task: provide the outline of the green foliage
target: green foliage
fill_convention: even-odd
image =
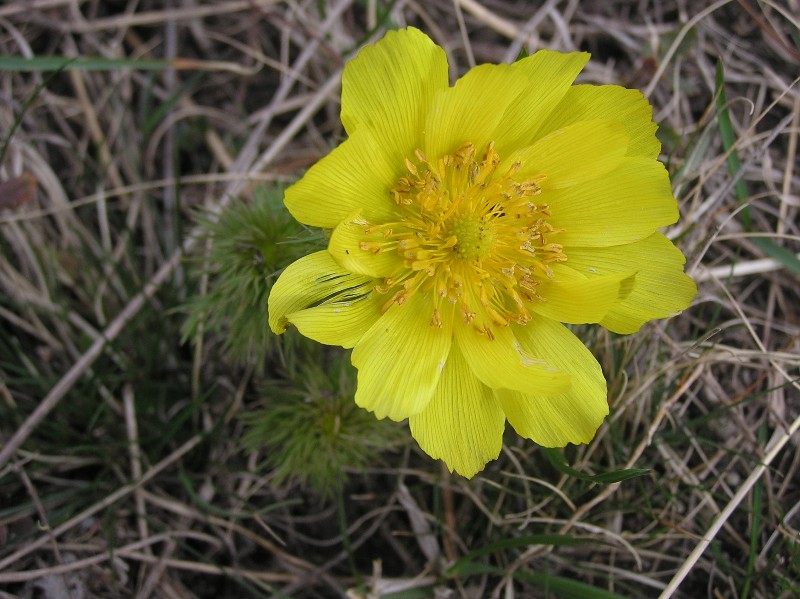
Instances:
[[[378,420],[354,404],[355,376],[347,355],[342,351],[307,341],[290,331],[279,338],[271,332],[267,323],[267,301],[272,285],[283,268],[301,257],[325,246],[322,233],[312,234],[290,216],[282,202],[282,193],[278,190],[261,189],[251,204],[236,200],[216,219],[206,218],[201,220],[206,242],[204,255],[195,257],[191,264],[201,293],[187,301],[184,307],[189,314],[182,331],[184,340],[206,334],[223,339],[223,348],[227,358],[234,362],[255,364],[259,374],[263,407],[245,416],[250,428],[244,439],[245,445],[253,449],[267,449],[264,470],[270,470],[275,484],[281,486],[299,483],[322,495],[331,495],[343,482],[345,469],[358,469],[374,462],[376,450],[386,448],[404,435],[399,427]],[[266,372],[266,365],[279,362],[283,372]]]
[[[718,60],[716,68],[716,107],[718,111],[718,121],[721,140],[727,155],[727,162],[730,173],[735,182],[734,189],[736,197],[740,203],[745,204],[751,200],[743,175],[743,171],[736,147],[736,136],[732,125],[725,88],[724,71],[722,60]],[[777,244],[772,238],[755,236],[751,241],[760,248],[764,253],[778,261],[789,270],[800,276],[800,261],[792,252]],[[745,231],[751,231],[753,227],[751,219],[749,205],[745,205],[740,212]]]
[[[32,58],[17,56],[0,56],[0,71],[25,72],[59,71],[66,70],[105,71],[116,71],[121,69],[152,70],[162,71],[176,66],[175,62],[162,60],[128,59],[112,59],[101,57],[38,56]]]
[[[569,578],[545,573],[531,572],[520,570],[514,573],[515,578],[537,586],[544,590],[550,596],[565,599],[624,599],[624,596]]]
[[[316,359],[308,354],[301,356],[294,371],[288,374],[285,380],[265,382],[262,393],[264,408],[247,416],[251,428],[245,436],[244,443],[253,448],[266,447],[266,468],[273,470],[274,483],[281,486],[298,483],[322,495],[331,496],[344,482],[346,469],[360,469],[375,462],[378,451],[388,449],[404,437],[404,429],[388,421],[380,421],[354,403],[355,378],[348,354],[339,350],[312,345],[309,341],[304,348],[317,354]]]
[[[588,543],[586,539],[580,539],[571,535],[551,534],[536,534],[517,537],[505,538],[499,541],[490,543],[472,551],[461,558],[448,569],[448,573],[454,575],[470,571],[477,563],[478,558],[495,553],[502,553],[510,549],[522,547],[526,548],[537,545],[546,546],[574,546]]]
[[[606,484],[619,482],[644,475],[650,472],[646,469],[625,469],[603,473],[598,475],[586,475],[570,467],[561,450],[556,448],[542,448],[552,466],[564,474],[584,481],[601,483]]]
[[[267,299],[272,285],[283,268],[300,257],[321,248],[322,235],[307,232],[283,207],[281,190],[259,189],[252,204],[236,200],[215,220],[208,218],[201,219],[200,225],[204,230],[207,241],[205,256],[197,256],[192,263],[194,276],[199,280],[208,275],[208,290],[190,299],[185,306],[188,316],[182,330],[183,341],[207,333],[217,333],[224,339],[223,347],[230,360],[243,363],[252,360],[261,368],[267,355],[275,349],[277,341],[267,325]]]
[[[517,56],[516,57],[514,62],[517,62],[526,58],[530,56],[531,55],[529,51],[525,47],[521,48]]]

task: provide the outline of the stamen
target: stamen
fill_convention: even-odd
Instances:
[[[541,281],[554,276],[549,264],[567,260],[562,245],[552,239],[564,231],[549,224],[550,211],[547,205],[533,203],[530,198],[542,194],[541,183],[545,176],[517,180],[523,165],[516,161],[500,172],[501,159],[491,141],[480,156],[472,143],[465,143],[450,154],[439,157],[433,162],[418,148],[404,163],[407,175],[400,177],[388,194],[396,206],[397,219],[392,223],[374,224],[361,219],[352,223],[362,228],[365,238],[357,245],[364,252],[397,256],[395,271],[375,286],[375,291],[389,297],[380,310],[385,311],[395,305],[401,306],[414,294],[428,294],[431,299],[431,326],[441,328],[443,324],[440,307],[445,300],[458,306],[461,323],[494,340],[493,328],[507,326],[512,322],[523,324],[531,319],[530,303],[545,301],[535,290]]]

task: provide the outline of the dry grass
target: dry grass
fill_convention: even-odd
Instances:
[[[170,1],[31,0],[0,5],[0,55],[99,57],[124,61],[111,68],[95,63],[57,71],[0,71],[0,361],[0,597],[326,597],[349,596],[444,597],[754,597],[770,599],[800,595],[800,392],[800,298],[797,273],[772,255],[763,238],[796,254],[800,249],[800,175],[795,170],[800,122],[798,1],[680,2],[474,0],[388,3],[381,0]],[[611,415],[592,444],[564,452],[574,468],[590,475],[633,467],[650,469],[648,475],[605,486],[568,476],[550,466],[539,449],[509,433],[502,458],[471,482],[449,475],[406,442],[365,470],[351,472],[337,503],[262,468],[265,451],[243,447],[244,413],[257,407],[263,377],[277,376],[278,367],[233,366],[225,360],[218,332],[181,343],[182,304],[208,287],[182,258],[207,251],[194,226],[198,209],[215,215],[235,197],[248,199],[265,186],[290,181],[341,139],[337,86],[344,61],[365,40],[378,38],[385,24],[419,26],[447,50],[454,76],[476,63],[513,60],[522,48],[586,49],[594,55],[581,80],[640,87],[651,99],[683,219],[668,233],[685,252],[701,291],[690,310],[625,338],[588,328],[586,333],[609,378]],[[727,104],[715,105],[717,57],[724,63]],[[735,148],[726,151],[720,132],[720,109],[730,116]],[[131,68],[132,60],[167,59],[175,67]],[[564,580],[591,585],[569,591]]]

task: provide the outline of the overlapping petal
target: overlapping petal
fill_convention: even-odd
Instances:
[[[402,171],[402,163],[398,164],[389,161],[384,148],[369,129],[361,129],[309,169],[302,179],[287,189],[285,195],[285,205],[297,220],[308,225],[329,228],[333,228],[350,214],[359,211],[367,218],[379,222],[391,218],[395,207],[391,201],[389,191]]]
[[[485,64],[472,69],[457,81],[455,86],[437,94],[425,124],[422,149],[429,158],[434,159],[453,152],[467,142],[475,144],[478,151],[482,152],[487,143],[496,138],[495,131],[505,111],[516,103],[529,86],[527,79],[518,75],[510,65],[495,65]]]
[[[530,310],[559,322],[574,324],[597,323],[601,321],[621,298],[630,292],[630,285],[625,282],[635,276],[635,271],[621,271],[600,276],[589,277],[571,267],[571,263],[568,259],[568,264],[552,264],[553,278],[542,281],[536,291],[544,300],[529,303]]]
[[[549,206],[552,215],[549,221],[555,228],[564,229],[557,241],[567,247],[603,247],[633,243],[651,235],[659,228],[674,223],[678,217],[677,204],[672,194],[668,174],[663,165],[657,161],[636,157],[627,157],[619,167],[602,178],[567,188],[547,190],[538,197]]]
[[[368,235],[365,231],[365,227],[369,224],[358,212],[341,221],[333,232],[329,244],[328,250],[337,262],[344,268],[355,273],[362,274],[373,277],[388,277],[402,264],[402,260],[396,251],[387,251],[383,246],[384,239],[380,230]]]
[[[570,248],[570,266],[591,278],[627,272],[631,269],[638,269],[632,289],[628,295],[612,306],[600,324],[612,331],[623,334],[635,333],[645,322],[674,315],[687,307],[697,291],[694,281],[683,272],[684,256],[671,242],[660,233],[656,233],[636,243],[606,248]]]
[[[528,90],[518,98],[504,113],[495,130],[496,147],[501,156],[505,156],[517,149],[531,145],[540,135],[540,129],[546,118],[555,110],[569,90],[572,83],[589,59],[589,53],[563,53],[547,50],[539,50],[532,55],[516,62],[510,67],[513,73],[525,78],[528,83]]]
[[[560,371],[539,354],[530,354],[522,348],[509,327],[496,327],[488,334],[480,334],[472,326],[455,326],[454,331],[454,338],[472,371],[486,385],[493,388],[504,388],[522,391],[534,389],[541,393],[559,393],[569,388],[571,379],[565,372]]]
[[[562,447],[569,443],[579,444],[590,442],[608,412],[606,382],[599,364],[579,339],[562,325],[549,319],[537,316],[524,326],[514,326],[514,332],[523,348],[532,353],[545,353],[554,365],[570,375],[572,383],[567,391],[557,394],[542,394],[535,390],[526,392],[498,389],[495,394],[507,418],[518,434],[546,447]]]
[[[301,258],[287,267],[273,286],[268,301],[269,325],[274,333],[283,333],[291,323],[296,326],[302,334],[321,343],[352,348],[380,315],[380,301],[372,292],[375,282],[370,278],[354,274],[339,267],[327,251],[320,251]]]
[[[456,344],[451,350],[430,403],[422,412],[409,418],[410,432],[423,450],[432,457],[442,459],[450,470],[470,478],[482,469],[488,461],[497,458],[501,450],[506,418],[492,390],[485,386],[475,375]]]
[[[628,139],[624,126],[614,120],[587,120],[571,124],[550,133],[530,146],[516,151],[505,162],[509,165],[519,161],[521,167],[515,176],[519,181],[540,177],[544,178],[537,184],[545,191],[580,185],[594,180],[598,180],[621,165],[627,149]]]
[[[445,52],[419,30],[410,28],[398,31],[389,31],[379,43],[364,48],[345,67],[342,78],[342,99],[341,120],[350,137],[358,130],[368,128],[374,135],[378,145],[385,153],[390,163],[402,167],[404,159],[413,156],[413,151],[419,147],[419,137],[435,95],[448,88],[448,68]]]
[[[639,156],[652,159],[658,158],[661,145],[655,134],[657,126],[652,120],[652,108],[640,91],[613,85],[584,85],[573,85],[563,97],[547,119],[542,124],[538,134],[543,135],[585,120],[612,119],[624,126],[629,140],[627,151],[627,156]]]
[[[431,312],[429,299],[417,293],[401,305],[393,305],[363,336],[353,350],[351,362],[359,370],[355,398],[356,404],[374,413],[379,418],[387,417],[398,421],[420,413],[430,401],[446,363],[452,343],[452,318],[443,318],[441,328],[430,325]]]

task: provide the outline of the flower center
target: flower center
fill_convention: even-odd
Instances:
[[[457,241],[454,249],[462,259],[470,261],[478,260],[487,257],[494,247],[495,238],[491,222],[485,222],[475,214],[465,214],[455,220],[450,233]]]
[[[402,259],[401,265],[375,289],[387,295],[384,311],[394,304],[402,304],[414,293],[430,294],[433,326],[441,326],[441,313],[449,304],[457,307],[464,323],[492,338],[492,326],[507,326],[511,321],[523,324],[531,318],[526,303],[545,300],[535,290],[541,280],[554,277],[548,263],[566,261],[561,245],[549,241],[550,236],[560,233],[546,221],[550,214],[546,205],[533,203],[533,198],[542,192],[538,185],[544,177],[518,182],[515,177],[521,165],[515,162],[504,174],[497,171],[501,160],[490,142],[481,158],[477,158],[474,146],[469,143],[432,163],[419,149],[415,153],[415,161],[405,159],[408,175],[400,178],[390,194],[397,206],[398,221],[384,224],[362,223],[368,240],[359,244],[362,250],[374,252],[396,252]]]

